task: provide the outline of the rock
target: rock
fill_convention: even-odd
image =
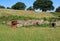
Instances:
[[[18,27],[27,26],[31,25],[38,26],[42,24],[47,23],[48,25],[49,22],[48,21],[40,20],[16,20],[18,21],[13,23],[15,24],[16,22],[17,26]],[[2,23],[6,23],[8,25],[12,25],[11,22],[13,21],[8,21],[7,23],[5,22]]]
[[[2,24],[6,24],[6,21],[3,21]]]
[[[6,24],[10,26],[11,26],[11,21],[8,21]]]
[[[57,21],[56,24],[56,26],[60,26],[60,21]]]
[[[49,24],[49,21],[44,21],[44,24]]]
[[[17,24],[17,27],[22,27],[24,25],[22,24]]]
[[[35,26],[39,26],[40,25],[39,22],[36,22],[32,25]]]

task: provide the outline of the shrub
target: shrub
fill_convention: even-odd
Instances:
[[[43,20],[46,21],[48,19],[44,17]]]
[[[49,24],[41,24],[40,27],[45,27],[49,26]]]

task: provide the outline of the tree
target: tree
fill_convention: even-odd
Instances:
[[[21,2],[18,2],[11,7],[13,9],[19,10],[23,10],[27,7],[26,6],[25,4]]]
[[[6,8],[4,6],[0,5],[0,8]]]
[[[12,9],[9,7],[7,7],[7,9]]]
[[[36,0],[33,4],[33,8],[35,9],[39,9],[43,11],[52,10],[54,9],[53,2],[50,0]]]
[[[27,10],[33,10],[34,11],[33,7],[31,5],[28,9],[27,7]]]
[[[60,12],[60,7],[58,7],[57,9],[56,7],[56,12]]]

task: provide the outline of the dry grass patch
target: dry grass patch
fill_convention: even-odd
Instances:
[[[12,15],[24,16],[31,17],[40,18],[47,17],[45,18],[55,17],[55,16],[48,12],[40,12],[28,11],[18,10],[14,10],[10,9],[12,10],[8,9],[0,9],[0,14],[5,13]]]

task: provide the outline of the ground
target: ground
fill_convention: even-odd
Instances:
[[[60,41],[60,27],[53,28],[45,27],[32,27],[34,26],[30,27],[22,27],[14,29],[8,26],[0,24],[0,41]]]

